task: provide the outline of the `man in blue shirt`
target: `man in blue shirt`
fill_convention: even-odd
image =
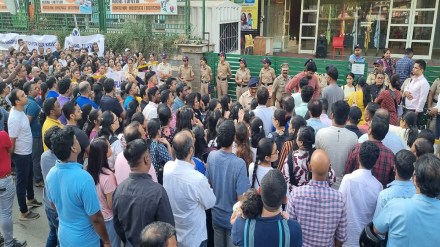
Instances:
[[[288,220],[284,219],[281,213],[281,205],[287,202],[287,185],[284,180],[282,173],[277,170],[270,170],[262,179],[258,192],[261,196],[263,207],[261,215],[254,219],[248,219],[238,216],[232,228],[232,241],[235,246],[251,246],[250,243],[254,243],[254,246],[279,246],[302,247],[302,230],[297,220]],[[244,236],[250,236],[246,240]]]
[[[254,111],[255,116],[259,117],[263,122],[263,127],[266,135],[270,133],[273,127],[272,119],[275,111],[273,108],[267,107],[267,103],[269,99],[269,92],[267,88],[266,87],[262,87],[257,90],[257,99],[258,105]]]
[[[34,180],[36,187],[43,187],[44,185],[41,169],[40,163],[40,159],[43,152],[42,135],[42,128],[38,117],[42,108],[38,104],[35,99],[38,95],[39,91],[39,87],[37,83],[33,81],[24,83],[23,89],[26,95],[27,95],[28,101],[24,108],[24,111],[27,116],[29,120],[32,134],[33,141],[32,146],[32,157],[34,176]]]
[[[128,110],[129,103],[133,100],[136,100],[136,95],[140,94],[139,93],[139,87],[136,83],[130,82],[126,84],[125,93],[126,91],[127,96],[124,102],[124,109],[127,110]]]
[[[433,154],[424,154],[418,158],[414,165],[415,169],[413,180],[416,187],[416,194],[412,197],[408,199],[402,198],[397,198],[390,201],[373,221],[375,233],[388,233],[388,239],[387,246],[400,246],[398,247],[410,246],[431,247],[440,244],[440,225],[438,224],[440,221],[440,200],[435,198],[440,195],[440,159]]]
[[[403,84],[403,83],[406,79],[410,77],[412,70],[413,67],[415,62],[412,59],[414,53],[412,48],[407,48],[405,51],[405,56],[397,61],[396,64],[396,74],[398,74],[400,78],[400,83]]]
[[[82,108],[84,105],[89,104],[95,109],[97,109],[99,108],[97,104],[93,101],[90,99],[91,89],[89,82],[85,81],[82,82],[78,85],[80,96],[77,97],[76,101],[80,108]]]
[[[232,146],[235,136],[235,127],[233,121],[227,120],[219,125],[217,141],[220,150],[209,152],[206,172],[206,176],[213,189],[216,199],[215,205],[212,209],[212,223],[214,231],[214,245],[232,247],[231,234],[231,230],[232,226],[230,221],[233,205],[242,198],[242,194],[249,189],[249,181],[247,177],[246,166],[245,161],[232,153]]]
[[[110,241],[106,230],[104,221],[93,178],[87,171],[83,170],[82,165],[77,162],[77,156],[82,151],[79,143],[75,136],[74,131],[71,127],[67,126],[65,128],[56,132],[51,138],[52,146],[52,150],[60,161],[50,170],[47,176],[46,185],[47,198],[57,212],[59,217],[59,224],[58,233],[60,246],[73,246],[94,247],[100,245],[100,239],[102,240],[105,247],[110,247]]]
[[[53,97],[54,98],[58,98],[59,94],[57,91],[57,85],[55,77],[51,77],[47,79],[46,83],[48,90],[48,92],[46,96],[46,99]]]
[[[187,93],[188,88],[187,87],[185,83],[181,82],[177,84],[176,89],[176,97],[172,106],[173,113],[177,113],[178,110],[185,104],[185,100]]]
[[[359,44],[356,44],[354,48],[354,54],[350,55],[349,60],[350,63],[364,63],[365,61],[361,54],[362,50]]]
[[[387,185],[387,189],[381,191],[377,200],[376,211],[375,209],[374,218],[376,218],[388,202],[394,198],[411,198],[415,193],[415,187],[411,178],[413,174],[414,170],[414,163],[416,160],[416,156],[410,151],[405,149],[398,152],[395,157],[395,161],[394,170],[396,171],[395,180]]]

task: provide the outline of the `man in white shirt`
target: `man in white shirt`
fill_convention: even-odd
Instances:
[[[359,152],[359,168],[351,173],[344,176],[341,183],[339,190],[342,194],[346,202],[347,212],[347,240],[342,246],[348,246],[359,247],[359,236],[366,225],[372,221],[378,196],[382,189],[382,185],[372,174],[371,170],[379,157],[380,151],[376,144],[367,140],[361,146]]]
[[[173,148],[176,156],[176,160],[167,162],[164,167],[164,187],[168,194],[175,221],[175,225],[177,233],[178,245],[182,247],[199,246],[206,246],[207,242],[206,216],[204,211],[215,206],[216,198],[210,186],[206,177],[195,169],[194,163],[192,160],[195,150],[194,145],[195,140],[189,131],[181,131],[173,138]]]
[[[28,206],[38,207],[43,204],[34,198],[33,179],[32,150],[32,142],[33,142],[31,130],[28,118],[24,112],[24,107],[27,103],[28,100],[26,94],[21,89],[13,89],[10,95],[10,100],[13,107],[10,112],[8,120],[8,126],[9,134],[12,144],[12,161],[15,165],[16,173],[16,190],[17,198],[21,214],[19,219],[25,221],[37,219],[40,215],[29,210],[28,211]]]
[[[267,88],[265,87],[260,87],[257,92],[257,99],[258,105],[254,111],[255,116],[259,117],[263,122],[263,127],[266,135],[271,132],[272,132],[273,127],[272,120],[274,113],[274,109],[267,107],[266,105],[269,98],[269,92]]]
[[[149,88],[147,91],[148,99],[149,97],[149,102],[145,107],[142,113],[144,113],[143,114],[147,120],[150,120],[158,117],[157,111],[158,105],[160,102],[160,96],[159,91],[157,87],[152,87],[154,88]]]
[[[421,122],[423,113],[423,109],[427,99],[430,90],[430,86],[427,80],[423,74],[425,70],[426,66],[426,62],[420,59],[415,61],[412,71],[413,75],[412,79],[409,84],[408,83],[404,89],[403,97],[405,97],[405,103],[406,111],[415,111],[418,115],[417,122],[418,126],[421,126]]]

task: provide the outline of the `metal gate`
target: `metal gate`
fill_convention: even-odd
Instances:
[[[227,53],[233,51],[239,50],[238,44],[239,38],[239,31],[238,22],[234,22],[236,23],[230,23],[220,24],[220,28],[219,51],[225,52]]]

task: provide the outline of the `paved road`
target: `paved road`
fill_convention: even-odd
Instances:
[[[49,228],[44,208],[44,206],[31,209],[35,212],[39,213],[41,215],[38,219],[31,221],[20,221],[19,218],[20,213],[18,205],[16,195],[14,201],[13,213],[14,233],[14,237],[21,241],[26,240],[29,247],[43,247],[45,246],[49,230]],[[38,201],[42,201],[43,197],[43,189],[34,187],[35,195]]]

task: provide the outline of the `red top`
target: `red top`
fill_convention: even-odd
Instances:
[[[286,85],[285,88],[285,93],[290,94],[293,88],[294,92],[299,92],[299,82],[302,78],[306,76],[306,72],[303,71],[294,76]],[[313,75],[308,84],[310,86],[314,89],[313,99],[319,99],[320,97],[320,91],[319,80],[317,76],[318,75]]]
[[[399,122],[397,112],[396,105],[399,105],[401,98],[401,92],[397,90],[393,90],[393,91],[395,95],[395,102],[394,100],[390,91],[391,90],[383,90],[375,100],[376,103],[380,104],[380,107],[387,110],[389,112],[390,116],[390,124],[397,126],[399,126]]]
[[[0,177],[3,177],[11,173],[11,160],[10,155],[8,151],[8,149],[12,148],[12,143],[7,132],[3,131],[0,131]]]

